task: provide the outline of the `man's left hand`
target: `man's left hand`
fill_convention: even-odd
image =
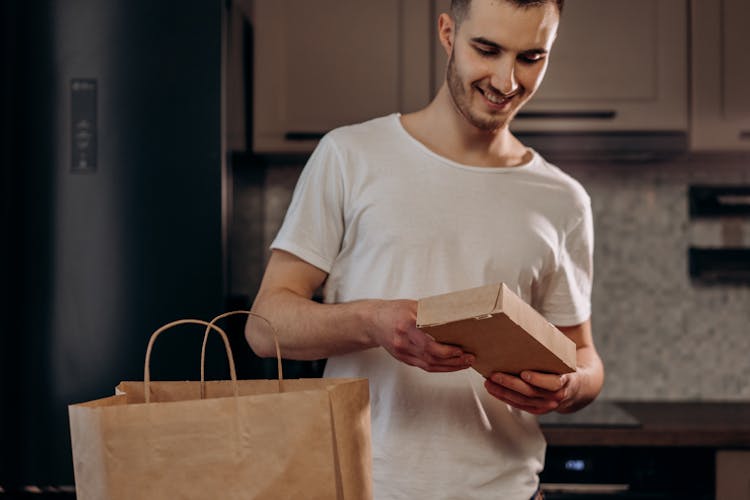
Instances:
[[[577,372],[560,375],[531,371],[522,371],[520,376],[506,373],[494,373],[485,382],[485,387],[490,394],[516,408],[537,415],[563,409],[571,402],[578,391],[580,382]]]

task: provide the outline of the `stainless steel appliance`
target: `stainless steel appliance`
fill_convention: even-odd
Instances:
[[[713,498],[715,481],[714,464],[715,450],[707,447],[669,446],[621,446],[600,445],[596,446],[548,446],[545,466],[541,479],[546,500],[588,500],[611,499],[636,500],[709,500]],[[598,400],[574,414],[550,413],[539,418],[541,426],[583,430],[592,428],[617,430],[622,429],[636,429],[641,426],[639,420],[614,402]]]
[[[51,493],[47,485],[73,485],[67,404],[110,395],[120,379],[141,379],[147,338],[158,325],[185,316],[208,318],[222,310],[224,295],[222,228],[221,65],[221,1],[199,0],[168,2],[145,0],[8,0],[0,3],[2,84],[0,112],[2,119],[2,251],[0,363],[0,485],[7,494],[29,484]],[[166,339],[154,355],[156,377],[164,379],[196,376],[201,339]]]

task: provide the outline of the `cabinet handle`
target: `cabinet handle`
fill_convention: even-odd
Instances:
[[[599,111],[520,111],[516,117],[524,119],[564,119],[585,120],[589,119],[602,120],[611,120],[615,118],[617,114],[615,110],[603,110]]]
[[[741,140],[750,140],[750,130],[743,130],[739,132],[738,137]]]
[[[302,141],[319,140],[327,133],[325,132],[296,131],[290,131],[285,133],[285,139],[289,141]]]

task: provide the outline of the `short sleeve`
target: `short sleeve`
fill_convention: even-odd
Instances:
[[[287,251],[329,274],[340,248],[344,230],[343,213],[344,192],[341,171],[341,157],[329,134],[322,139],[307,162],[296,185],[292,199],[280,229],[270,248]]]
[[[570,326],[579,324],[590,318],[591,312],[591,296],[593,273],[593,223],[590,202],[587,196],[582,206],[582,211],[579,215],[565,232],[562,238],[556,268],[549,278],[544,295],[541,302],[540,312],[552,323],[559,326]]]

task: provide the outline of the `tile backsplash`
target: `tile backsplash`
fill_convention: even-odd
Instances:
[[[750,154],[703,154],[650,162],[560,160],[555,163],[582,183],[591,196],[595,223],[595,273],[592,319],[596,344],[605,364],[607,376],[602,397],[609,399],[649,400],[749,400],[750,394],[750,286],[732,285],[707,285],[691,282],[688,270],[688,248],[705,234],[713,234],[706,222],[690,222],[688,207],[688,188],[692,184],[750,185]],[[234,211],[230,234],[230,275],[232,292],[253,297],[259,285],[269,245],[282,221],[303,164],[290,161],[262,166],[234,168]],[[734,227],[747,227],[747,222],[735,222]]]

